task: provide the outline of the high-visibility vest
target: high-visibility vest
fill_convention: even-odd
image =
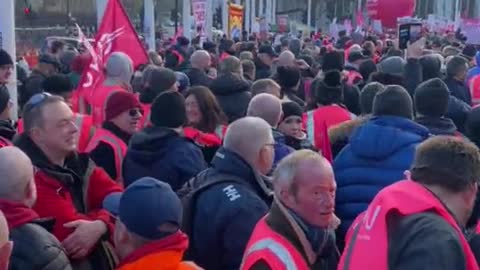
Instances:
[[[476,105],[480,104],[480,75],[478,75],[470,79],[469,88],[471,93],[473,106],[474,105]]]
[[[328,129],[341,123],[355,118],[356,116],[345,109],[337,105],[331,105],[327,106],[323,106],[314,110],[304,113],[303,118],[303,124],[307,134],[307,136],[310,141],[316,148],[320,148],[322,145],[324,125],[325,125],[328,131]]]
[[[0,137],[0,148],[6,147],[8,146],[12,146],[12,142],[11,144],[10,140],[7,139],[1,136]]]
[[[240,269],[243,270],[248,270],[260,260],[268,264],[270,270],[309,270],[310,268],[301,254],[287,239],[270,228],[266,222],[264,217],[256,225],[246,248]]]
[[[103,128],[96,129],[96,131],[86,149],[86,152],[90,152],[94,150],[98,145],[101,142],[108,144],[112,148],[114,152],[114,157],[116,173],[116,177],[115,181],[119,183],[123,183],[122,176],[122,163],[127,151],[128,146],[125,142],[116,136],[111,132]]]
[[[89,143],[92,134],[91,133],[94,127],[92,117],[89,115],[82,114],[78,113],[74,113],[74,122],[77,127],[79,130],[79,136],[78,140],[77,145],[78,152],[84,152],[86,148]],[[17,123],[17,133],[21,135],[24,131],[23,119],[19,119]]]
[[[152,104],[149,104],[141,103],[141,107],[143,111],[143,114],[141,119],[140,120],[140,125],[139,125],[141,129],[142,129],[146,127],[150,124],[151,105]]]
[[[362,75],[358,72],[353,70],[349,70],[348,72],[347,70],[347,76],[346,74],[347,80],[347,85],[351,86],[355,85],[359,82],[363,80],[363,79]]]
[[[337,270],[388,270],[388,238],[387,217],[389,213],[395,212],[403,216],[408,216],[425,212],[432,212],[443,218],[458,234],[465,257],[467,270],[478,270],[479,268],[474,255],[461,229],[453,217],[438,198],[420,184],[410,180],[404,180],[389,186],[382,190],[374,199],[366,211],[357,217],[352,226],[347,234],[346,242],[346,246]]]
[[[90,100],[91,112],[92,112],[93,122],[96,126],[100,127],[105,120],[105,112],[106,106],[108,99],[111,95],[117,91],[126,91],[125,89],[119,86],[106,86],[102,85],[104,86],[99,87],[95,90],[93,95]]]

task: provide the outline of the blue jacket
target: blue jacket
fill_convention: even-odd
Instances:
[[[353,134],[348,145],[340,152],[334,162],[334,170],[337,182],[336,205],[336,213],[342,222],[338,231],[338,238],[343,242],[346,232],[357,215],[366,210],[369,204],[380,190],[393,183],[403,179],[404,171],[409,169],[414,157],[415,147],[429,136],[428,129],[408,119],[392,116],[379,116],[373,118],[357,129]]]
[[[209,181],[212,175],[219,173],[233,175],[244,180],[244,184],[236,182],[227,182],[216,184],[199,194],[194,205],[193,224],[193,232],[190,238],[190,248],[194,253],[192,260],[204,269],[215,270],[238,270],[248,241],[257,222],[268,212],[271,201],[267,188],[260,185],[263,180],[238,154],[221,147],[212,160],[212,168],[207,169],[206,176],[202,179],[198,177],[194,186],[198,186]]]
[[[477,52],[476,57],[476,66],[470,69],[468,73],[467,72],[466,83],[467,83],[474,77],[480,75],[480,52]]]
[[[125,187],[142,177],[150,176],[170,184],[174,191],[182,187],[185,182],[206,168],[206,164],[204,160],[203,155],[199,147],[173,130],[161,127],[149,127],[136,134],[132,137],[125,157],[123,163],[123,178]]]
[[[276,129],[272,129],[272,133],[275,141],[274,152],[274,161],[272,171],[280,161],[285,157],[294,151],[294,149],[286,145],[286,136],[282,133]]]

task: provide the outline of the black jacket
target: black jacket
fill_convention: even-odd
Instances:
[[[218,101],[222,109],[227,116],[230,123],[246,115],[247,108],[251,98],[250,86],[248,82],[238,76],[238,75],[229,73],[221,75],[216,79],[212,82],[211,89]]]
[[[467,118],[471,111],[471,106],[461,100],[457,98],[452,95],[450,95],[446,117],[452,119],[456,126],[459,131],[463,133],[465,130],[465,125]]]
[[[256,80],[264,79],[269,78],[272,76],[271,67],[263,63],[260,59],[256,59],[255,61],[256,71],[256,77],[255,75]]]
[[[199,69],[193,68],[189,68],[185,73],[189,79],[190,81],[190,85],[193,86],[201,86],[210,87],[213,81],[213,79],[208,76],[205,72]]]
[[[123,177],[125,187],[126,187],[142,177],[150,176],[170,184],[173,190],[179,189],[184,183],[204,169],[206,165],[200,148],[190,141],[171,129],[160,127],[149,127],[132,136],[130,144],[123,162]]]
[[[348,111],[356,115],[360,115],[361,114],[360,103],[360,91],[358,87],[349,85],[345,82],[343,82],[343,96],[344,100],[343,104],[347,107]]]
[[[103,168],[112,179],[116,179],[117,175],[115,161],[115,152],[109,144],[102,142],[100,142],[95,149],[94,149],[89,153],[90,157],[95,163],[99,167]],[[131,135],[123,131],[111,122],[106,122],[101,126],[105,129],[113,133],[115,136],[119,138],[128,145]]]
[[[403,217],[392,214],[387,221],[389,242],[388,249],[388,265],[390,270],[401,270],[405,269],[414,270],[426,269],[453,270],[462,270],[466,269],[465,257],[458,234],[443,218],[434,213],[427,212]]]
[[[10,141],[12,141],[16,133],[16,131],[13,125],[12,121],[8,120],[0,120],[0,137],[2,137]]]
[[[34,221],[15,228],[10,231],[10,238],[14,243],[11,257],[9,270],[24,270],[28,269],[43,270],[71,270],[72,268],[68,259],[59,241],[51,234],[47,230],[52,228],[54,224],[54,220],[36,220]]]
[[[226,182],[214,185],[199,194],[194,205],[193,224],[193,235],[190,235],[190,247],[193,251],[194,257],[190,259],[205,269],[214,270],[235,270],[239,269],[244,251],[251,234],[258,220],[267,213],[271,200],[263,178],[250,167],[240,156],[229,150],[221,147],[212,161],[212,167],[201,173],[202,177],[197,177],[192,185],[197,187],[206,183],[217,173],[231,175],[244,180],[244,183],[234,182]]]
[[[451,95],[470,105],[472,104],[472,101],[471,94],[464,82],[456,80],[457,79],[452,78],[448,78],[443,81],[447,84],[447,85],[450,91]]]
[[[424,126],[428,129],[431,134],[436,135],[449,135],[453,136],[457,135],[457,129],[455,125],[451,119],[442,117],[440,118],[423,116],[421,117],[416,117],[415,122]]]

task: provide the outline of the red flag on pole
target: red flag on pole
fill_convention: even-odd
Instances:
[[[104,65],[112,53],[117,52],[122,52],[126,54],[131,58],[134,68],[141,64],[148,63],[148,57],[146,52],[122,5],[119,0],[109,0],[107,4],[103,18],[95,39],[95,52],[98,57],[92,57],[92,61],[88,67],[83,73],[77,91],[78,95],[87,102],[91,103],[91,98],[96,89],[102,85],[105,79],[103,71]]]
[[[325,122],[323,122],[322,125],[322,132],[320,132],[321,137],[322,136],[321,140],[321,144],[319,147],[324,158],[325,157],[332,165],[333,163],[333,156],[331,148],[331,146],[328,134],[328,130],[327,126]]]

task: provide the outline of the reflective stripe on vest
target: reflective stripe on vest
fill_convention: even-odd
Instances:
[[[92,139],[88,145],[85,152],[90,152],[94,150],[98,145],[102,141],[108,144],[113,147],[114,152],[115,156],[116,178],[115,180],[118,182],[121,182],[122,164],[123,160],[126,150],[127,146],[119,139],[114,138],[114,135],[108,131],[103,129],[99,129]],[[99,132],[102,135],[98,135]]]
[[[312,143],[310,144],[315,145],[315,140],[314,123],[314,119],[313,115],[314,111],[312,110],[307,112],[307,125],[306,123],[307,139]]]
[[[261,240],[257,242],[249,248],[246,252],[244,256],[246,257],[252,253],[264,250],[268,250],[274,254],[278,259],[278,260],[282,262],[286,270],[297,270],[293,257],[290,254],[287,249],[284,248],[281,244],[277,243],[274,239],[270,238],[266,238]]]

